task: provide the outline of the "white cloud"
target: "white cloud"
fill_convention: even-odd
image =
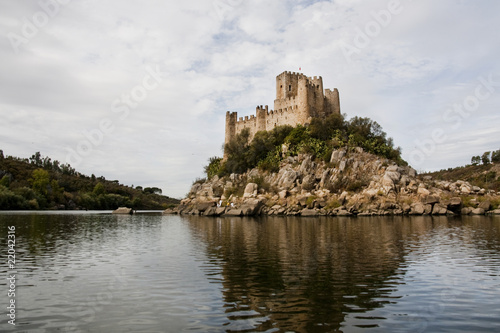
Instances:
[[[388,10],[389,1],[250,1],[226,0],[178,2],[153,0],[141,2],[123,1],[72,1],[65,5],[15,51],[8,36],[23,35],[24,25],[42,10],[38,1],[0,1],[2,8],[0,15],[0,58],[0,137],[1,147],[7,154],[26,157],[37,151],[65,162],[70,149],[75,149],[87,138],[85,134],[98,129],[102,119],[109,119],[114,127],[76,167],[83,173],[101,175],[128,184],[162,187],[165,194],[181,197],[188,192],[192,180],[202,175],[203,166],[211,155],[220,155],[224,134],[225,110],[237,111],[242,115],[253,114],[257,105],[268,105],[272,108],[275,95],[275,76],[285,70],[298,71],[299,66],[306,75],[323,77],[325,88],[339,88],[342,111],[351,116],[367,116],[377,121],[408,156],[415,147],[415,138],[427,139],[436,127],[445,130],[448,140],[437,147],[418,168],[427,170],[469,163],[470,155],[500,148],[497,132],[500,120],[496,115],[500,102],[500,87],[456,129],[443,120],[443,113],[455,103],[462,102],[478,83],[478,77],[492,75],[500,82],[499,47],[496,34],[500,26],[496,17],[500,4],[494,1],[471,2],[443,1],[400,1],[401,10],[348,61],[342,51],[341,43],[352,43],[357,34],[375,21],[374,14]],[[112,110],[114,101],[132,93],[134,88],[142,85],[147,68],[161,69],[161,82],[124,117]]]

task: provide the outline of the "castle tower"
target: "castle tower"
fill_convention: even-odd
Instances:
[[[312,117],[324,117],[325,115],[324,102],[325,104],[324,98],[322,76],[316,77],[309,78],[308,83],[308,94],[309,116]]]
[[[261,105],[256,107],[256,116],[245,117],[238,120],[237,113],[227,111],[226,116],[225,145],[244,129],[250,130],[250,141],[258,131],[271,130],[276,126],[287,125],[295,126],[299,124],[304,125],[310,124],[312,118],[325,118],[334,113],[340,114],[339,93],[337,89],[330,90],[330,89],[323,90],[322,76],[308,77],[301,73],[297,73],[286,71],[276,76],[276,98],[274,102],[274,110],[269,110],[267,105],[265,108]],[[224,151],[224,158],[228,157]]]
[[[236,136],[236,128],[237,116],[237,112],[233,112],[227,111],[226,113],[225,134],[225,144],[227,144],[230,140]],[[226,158],[226,153],[224,150],[224,158]]]
[[[266,121],[268,113],[268,106],[266,105],[264,109],[262,106],[257,106],[256,111],[256,131],[254,132],[262,131],[266,131],[267,129],[266,124],[267,126]]]
[[[309,80],[306,76],[300,73],[284,72],[276,77],[276,87],[277,95],[274,104],[274,111],[285,110],[294,110],[287,122],[289,125],[303,124],[307,123],[307,120],[310,116],[310,108],[309,97],[310,93]]]
[[[325,89],[325,116],[328,116],[335,113],[340,114],[340,108],[339,93],[337,88],[334,88],[333,91],[329,89]]]

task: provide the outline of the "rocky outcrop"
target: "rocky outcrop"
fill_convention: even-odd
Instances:
[[[400,166],[391,161],[365,152],[360,148],[348,149],[344,148],[333,152],[329,163],[313,160],[308,154],[283,159],[278,173],[263,172],[258,169],[253,169],[243,174],[233,174],[220,178],[216,176],[202,183],[194,183],[188,195],[175,210],[165,211],[171,213],[217,216],[289,215],[316,216],[334,215],[338,216],[399,215],[497,214],[499,193],[474,186],[464,181],[434,181],[431,176],[419,177],[413,168],[406,166]]]
[[[133,214],[133,210],[132,208],[124,207],[119,207],[119,208],[113,211],[112,214],[122,214],[129,215]]]

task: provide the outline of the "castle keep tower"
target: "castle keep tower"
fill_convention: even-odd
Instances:
[[[276,98],[274,102],[274,110],[268,110],[268,106],[257,106],[256,111],[256,116],[237,117],[237,112],[231,112],[227,111],[226,116],[225,143],[226,144],[246,127],[250,130],[250,141],[257,131],[267,131],[272,130],[275,126],[288,125],[295,126],[299,124],[306,125],[310,123],[312,118],[325,118],[334,113],[340,114],[340,109],[339,94],[336,88],[333,91],[329,89],[323,90],[323,86],[322,77],[308,77],[301,73],[284,72],[276,77]]]

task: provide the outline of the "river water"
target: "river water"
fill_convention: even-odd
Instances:
[[[1,212],[0,217],[0,251],[4,259],[0,265],[0,305],[2,309],[0,331],[45,332],[425,332],[500,332],[500,217],[423,217],[221,218],[166,216],[152,213],[122,216],[93,212],[55,213],[18,213]],[[8,228],[15,226],[15,268],[7,266]],[[15,327],[8,323],[7,306],[15,299]],[[15,296],[7,297],[10,282],[6,278],[15,273]]]

